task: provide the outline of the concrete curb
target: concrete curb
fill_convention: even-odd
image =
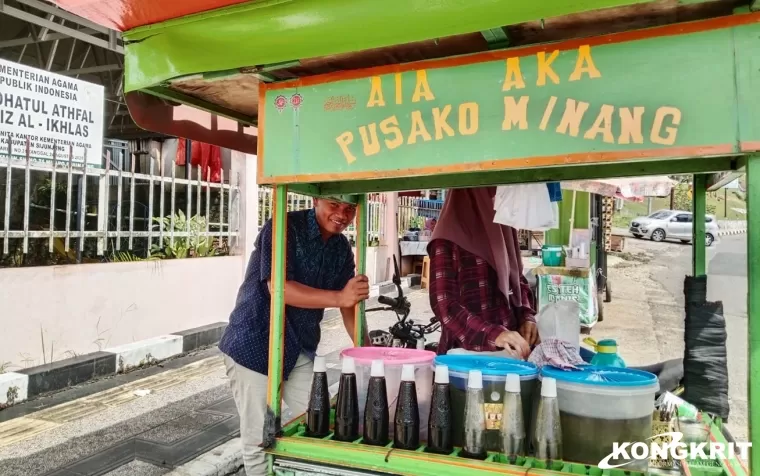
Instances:
[[[143,340],[132,343],[103,350],[13,372],[0,374],[0,409],[13,405],[46,393],[58,391],[96,379],[123,373],[159,362],[200,348],[217,344],[227,325],[226,321]]]
[[[723,236],[732,235],[742,234],[746,233],[746,229],[733,229],[729,230],[719,230],[719,236]]]

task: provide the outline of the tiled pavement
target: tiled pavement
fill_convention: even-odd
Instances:
[[[133,476],[162,475],[233,438],[239,436],[239,419],[235,405],[224,380],[224,368],[221,356],[216,354],[183,367],[161,373],[85,397],[67,402],[0,423],[0,474],[7,476],[47,475],[52,476],[128,475]],[[150,390],[151,394],[178,385],[186,385],[193,380],[218,379],[219,384],[185,398],[113,424],[106,423],[103,428],[89,431],[87,426],[95,420],[110,419],[111,413],[140,404],[139,390]],[[35,452],[36,441],[57,430],[77,424],[82,428],[75,436],[62,438]],[[337,382],[339,374],[339,351],[328,354],[328,375],[331,383]]]

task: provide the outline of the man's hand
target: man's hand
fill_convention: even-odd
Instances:
[[[502,348],[506,351],[520,358],[525,358],[529,356],[530,352],[530,348],[527,342],[518,332],[512,331],[505,331],[496,338],[495,343],[496,346]]]
[[[538,343],[539,337],[536,324],[533,322],[528,321],[524,321],[519,330],[520,335],[525,339],[530,346],[532,346]]]
[[[338,308],[349,308],[355,306],[359,301],[366,300],[369,296],[369,282],[367,276],[363,275],[357,275],[349,281],[343,289],[338,293]]]

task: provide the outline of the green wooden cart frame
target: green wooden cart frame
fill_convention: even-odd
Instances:
[[[133,119],[145,128],[209,142],[258,155],[258,183],[275,188],[274,232],[268,397],[271,462],[305,461],[367,472],[439,476],[473,471],[479,474],[625,474],[572,463],[557,462],[549,468],[530,457],[508,465],[496,454],[483,461],[384,448],[301,437],[301,418],[281,427],[281,405],[287,191],[317,196],[345,196],[358,203],[357,273],[366,270],[366,193],[415,189],[462,187],[546,181],[667,174],[694,174],[694,214],[705,214],[705,191],[747,173],[749,355],[751,439],[760,434],[760,399],[760,65],[760,13],[754,13],[755,1],[546,0],[541,2],[484,0],[431,2],[352,0],[272,0],[247,2],[125,31],[125,96]],[[684,470],[693,474],[748,475],[743,462],[734,459],[715,465],[694,462]],[[693,276],[706,275],[704,220],[694,220]],[[188,107],[207,113],[206,123],[177,114]],[[364,304],[357,306],[357,338],[363,336]],[[712,439],[726,441],[719,421],[714,422]],[[760,452],[751,452],[751,467],[760,473]]]

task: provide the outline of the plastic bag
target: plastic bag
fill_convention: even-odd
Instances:
[[[551,303],[544,306],[539,312],[536,318],[538,331],[541,341],[547,341],[551,339],[558,339],[571,344],[577,353],[580,346],[579,337],[580,325],[581,321],[580,317],[581,309],[579,303],[575,301],[564,300]]]
[[[556,202],[552,202],[546,184],[542,183],[522,184],[497,187],[496,195],[494,199],[494,207],[495,213],[494,222],[517,229],[541,231],[557,228],[559,223],[559,210]]]

